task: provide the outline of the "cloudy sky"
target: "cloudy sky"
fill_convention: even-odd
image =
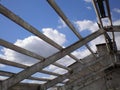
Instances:
[[[63,21],[50,6],[47,2],[46,0],[1,0],[0,3],[19,16],[32,25],[42,33],[51,39],[56,42],[61,46],[65,48],[66,47],[78,41],[78,39],[73,33],[66,25]],[[16,45],[31,51],[40,55],[44,57],[47,57],[59,51],[59,50],[50,45],[42,40],[11,21],[7,18],[0,14],[0,38],[1,38]],[[81,36],[85,37],[98,30],[96,15],[93,8],[91,1],[92,0],[56,0],[56,2],[63,11],[65,14],[77,29]],[[36,63],[40,61],[11,50],[0,46],[0,58],[4,58],[4,59],[23,64],[30,66]],[[120,1],[118,0],[116,2],[113,0],[109,0],[110,2],[110,6],[113,23],[115,25],[120,25]],[[90,53],[86,48],[84,45],[83,47],[71,53],[80,59],[90,54]],[[68,56],[65,57],[57,61],[59,63],[65,66],[68,66],[75,62],[73,59]],[[95,45],[100,43],[104,43],[105,42],[102,35],[96,39],[90,42],[89,44],[91,48],[92,48],[95,53],[96,49]],[[61,69],[53,65],[51,65],[43,69],[47,70],[52,71],[62,74],[66,73],[67,71],[63,69]],[[22,69],[12,67],[3,65],[0,65],[0,70],[9,71],[16,73],[21,71]],[[120,33],[114,33],[116,34],[116,38],[118,49],[120,49],[120,43],[119,45],[120,36],[119,38]],[[35,76],[44,77],[49,77],[54,78],[54,77],[47,75],[41,74],[36,73]],[[103,20],[104,26],[109,25],[109,24],[106,18]]]

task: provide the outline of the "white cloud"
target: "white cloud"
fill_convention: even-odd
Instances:
[[[120,40],[120,32],[115,32],[115,39],[118,51],[119,49],[120,51],[120,42],[119,44]],[[112,33],[110,33],[109,34],[112,38]]]
[[[114,8],[113,11],[120,14],[120,8]]]
[[[60,68],[54,65],[50,65],[47,67],[43,69],[45,70],[57,73],[62,75],[63,74],[67,73],[67,70]],[[51,76],[49,77],[53,77],[55,76]]]
[[[30,36],[28,37],[23,40],[17,40],[15,43],[15,45],[22,47],[33,52],[45,57],[47,57],[52,54],[56,52],[58,50],[48,44],[42,40],[41,41],[38,37],[34,36]],[[5,48],[3,48],[3,52],[4,52],[3,58],[5,58],[5,59],[17,62],[28,65],[31,65],[39,61],[37,60],[32,58],[16,52],[12,50]]]
[[[31,51],[40,55],[44,57],[47,57],[58,51],[57,49],[47,43],[35,36],[30,36],[22,40],[17,40],[14,44],[21,47]],[[4,54],[0,55],[1,57],[11,61],[17,62],[27,65],[31,65],[39,61],[37,60],[32,58],[21,54],[9,49],[5,48],[2,49],[3,53]],[[47,28],[45,29],[44,27],[43,32],[45,35],[46,35],[50,38],[57,42],[57,43],[61,45],[65,43],[66,39],[64,34],[63,36],[63,34],[58,32],[57,30],[53,30],[52,28]]]
[[[85,8],[89,9],[87,10],[89,10],[93,9],[89,6]]]
[[[104,26],[110,26],[110,22],[108,18],[104,18],[102,19],[103,25]]]
[[[47,90],[58,90],[57,87],[50,87],[52,88],[48,88]]]
[[[57,28],[62,29],[60,28],[65,28],[67,26],[64,21],[60,18],[58,21],[59,25]]]
[[[44,34],[57,43],[62,46],[63,46],[63,45],[66,41],[66,36],[63,34],[58,32],[56,29],[54,30],[51,28],[43,28],[42,30]]]
[[[77,28],[81,31],[86,30],[90,30],[92,32],[96,31],[97,29],[98,31],[98,27],[97,23],[94,22],[90,20],[83,20],[79,21],[76,21],[75,24],[79,27]],[[96,45],[98,44],[105,43],[105,41],[104,36],[99,36],[101,37],[98,37],[90,42],[90,44],[89,42],[90,46],[95,53],[96,51]],[[87,55],[86,56],[90,54],[90,52],[86,49],[82,50],[83,51],[80,50],[79,52],[79,50],[72,53],[79,58],[81,58],[86,57],[83,55]],[[115,33],[115,36],[118,49],[120,50],[120,42],[119,44],[120,37],[120,33]],[[109,21],[106,19],[101,20],[103,21],[104,26],[108,26],[109,25]],[[120,25],[120,20],[117,20],[113,22],[113,25]]]
[[[76,61],[74,60],[68,56],[66,56],[57,61],[57,63],[60,63],[61,65],[68,66],[74,63]]]
[[[76,21],[75,23],[80,31],[86,30],[90,30],[92,32],[96,31],[97,29],[98,31],[98,27],[97,23],[90,20],[83,20],[81,21]]]
[[[0,64],[0,67],[4,67],[6,65]]]
[[[114,39],[116,39],[117,49],[120,50],[120,32],[116,32],[115,34],[116,38]]]
[[[64,74],[68,72],[67,70],[60,68],[58,68],[54,70],[54,72],[60,74]]]
[[[0,80],[4,80],[8,79],[8,77],[2,76],[0,76]]]
[[[120,25],[120,19],[115,21],[114,20],[113,25]]]
[[[20,82],[25,83],[38,84],[43,84],[47,82],[45,81],[43,81],[31,80],[26,79]]]
[[[74,55],[78,58],[81,59],[89,55],[90,53],[91,52],[87,49],[82,49],[84,50],[77,50],[72,53]]]
[[[92,1],[90,0],[84,0],[85,2],[90,3]]]
[[[100,36],[90,42],[90,46],[93,51],[96,52],[97,48],[96,50],[96,45],[99,44],[105,43],[105,40],[103,35]]]
[[[94,32],[99,29],[97,23],[93,21],[89,20],[77,20],[79,21],[75,21],[75,23],[78,28],[80,32],[84,30],[88,30],[92,32]],[[109,26],[110,24],[109,20],[106,18],[104,19],[102,19],[103,25],[104,26]],[[120,20],[117,20],[113,22],[113,25],[120,25]]]
[[[74,60],[68,56],[66,56],[62,58],[57,61],[56,62],[62,65],[67,67],[75,62],[75,60]],[[48,67],[44,68],[44,70],[48,70],[56,73],[62,74],[67,73],[67,70],[60,68],[54,65],[49,65]]]

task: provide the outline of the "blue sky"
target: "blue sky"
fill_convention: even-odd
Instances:
[[[73,33],[65,24],[51,7],[47,2],[46,0],[1,0],[0,3],[13,12],[20,17],[46,35],[50,38],[55,41],[60,45],[64,47],[66,47],[77,41],[78,39]],[[1,38],[14,44],[24,48],[32,51],[41,55],[42,53],[42,56],[47,57],[52,54],[59,51],[42,41],[37,42],[39,38],[34,37],[33,34],[30,33],[7,18],[0,14],[0,38]],[[84,37],[95,31],[98,28],[96,22],[97,22],[96,15],[93,8],[92,3],[88,0],[55,0],[56,2],[63,11],[65,14],[76,27],[80,34]],[[0,46],[0,57],[6,59],[10,58],[11,60],[9,61],[16,61],[14,62],[24,63],[24,57],[20,58],[21,55],[12,51],[6,49]],[[110,1],[110,5],[112,17],[113,22],[117,25],[120,25],[120,0],[108,0]],[[78,50],[72,53],[79,58],[81,58],[85,56],[84,54],[88,55],[89,54],[90,54],[88,50],[83,47],[84,48]],[[0,70],[8,70],[17,72],[19,70],[16,68],[4,66],[0,67]],[[65,57],[60,61],[58,62],[64,65],[63,62],[66,59],[71,59],[71,61],[65,63],[65,66],[67,66],[74,62],[70,57]],[[54,66],[53,66],[46,68],[49,70],[58,72],[61,71],[65,72],[64,71],[59,69]],[[33,60],[29,58],[30,60],[28,63],[26,60],[26,64],[30,64],[33,63]],[[95,42],[90,43],[90,45],[94,44],[99,43],[98,40],[94,41]],[[117,41],[119,41],[119,34],[116,35]],[[40,51],[43,47],[45,52],[37,51],[39,49]],[[103,37],[98,39],[102,41],[100,42],[104,42]],[[96,47],[91,45],[92,49]],[[14,60],[17,56],[18,60]],[[119,43],[118,46],[120,46]],[[10,55],[8,54],[11,53]],[[42,74],[41,77],[43,76]]]
[[[22,18],[30,24],[32,25],[40,31],[42,32],[42,28],[51,28],[59,30],[59,32],[66,34],[70,34],[67,37],[68,41],[70,40],[74,42],[75,41],[77,40],[70,30],[66,27],[67,28],[58,29],[57,27],[62,24],[59,21],[60,18],[58,16],[55,12],[50,6],[47,2],[46,0],[35,0],[37,1],[31,0],[19,0],[21,1],[13,0],[1,0],[0,3],[8,8],[16,14]],[[88,3],[83,0],[75,0],[77,1],[71,0],[72,1],[67,0],[61,1],[63,0],[56,0],[57,3],[64,12],[69,19],[73,22],[80,20],[89,20],[96,21],[96,17],[92,4],[88,2]],[[2,23],[0,23],[0,27],[2,30],[1,34],[0,32],[0,37],[11,42],[15,42],[18,39],[22,39],[31,35],[32,34],[28,32],[19,26],[17,25],[13,22],[9,20],[5,17],[1,15],[0,14],[0,19]],[[112,11],[114,8],[118,8],[119,10],[120,6],[119,5],[120,1],[118,0],[117,1],[113,3],[113,0],[110,0],[111,7]],[[119,18],[120,18],[119,14],[115,13],[113,15],[114,18],[113,19],[115,20]],[[82,32],[82,36],[86,36],[86,33],[90,31],[85,30]],[[68,42],[67,44],[71,43],[72,42]],[[89,1],[91,0],[87,0],[85,1]],[[70,37],[73,36],[72,38]],[[88,8],[89,6],[89,10]]]

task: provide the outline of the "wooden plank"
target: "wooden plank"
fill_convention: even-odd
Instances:
[[[10,77],[15,75],[16,73],[9,72],[5,71],[0,71],[0,75],[3,76],[5,76]],[[28,77],[27,79],[31,80],[44,81],[50,81],[52,79],[41,78],[35,77],[31,76],[33,77]]]
[[[18,46],[14,45],[13,44],[2,39],[0,39],[0,45],[4,46],[5,47],[13,50],[23,54],[37,59],[41,61],[45,60],[43,59],[45,58],[37,54],[22,48]]]
[[[3,64],[12,66],[20,68],[25,69],[29,68],[31,66],[28,66],[18,63],[7,60],[0,58],[0,63]],[[56,76],[60,76],[60,74],[52,72],[46,71],[47,70],[42,70],[38,72],[43,73]]]

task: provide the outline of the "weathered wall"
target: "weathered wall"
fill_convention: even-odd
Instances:
[[[81,88],[77,87],[73,88],[73,90],[107,90],[106,87],[104,78],[100,79],[90,84],[85,86],[86,87]]]
[[[120,90],[120,67],[119,66],[115,67],[117,66],[113,67],[112,68],[110,71],[105,72],[106,74],[106,76],[93,82],[94,83],[91,83],[82,88],[76,87],[72,90]]]
[[[106,85],[108,89],[115,90],[120,90],[120,65],[116,65],[116,66],[112,68],[111,72],[107,75],[106,76]],[[110,69],[111,69],[111,68],[110,67]]]
[[[106,76],[104,77],[99,79],[94,81],[94,82],[88,84],[81,88],[78,86],[73,87],[69,90],[120,90],[120,66],[119,65],[108,69],[107,70],[106,72],[105,70]],[[40,85],[32,84],[21,84],[17,85],[10,89],[8,90],[41,90],[39,86]],[[63,87],[59,87],[58,90],[68,90]]]

